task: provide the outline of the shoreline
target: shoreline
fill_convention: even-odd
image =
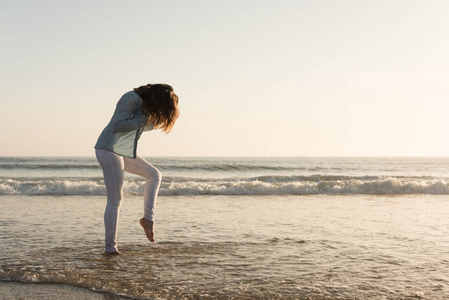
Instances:
[[[77,300],[81,299],[90,300],[116,300],[133,299],[125,297],[101,292],[95,292],[88,289],[67,284],[47,283],[29,283],[13,281],[8,281],[0,280],[0,294],[4,300],[27,299],[57,299],[63,296],[65,300]]]

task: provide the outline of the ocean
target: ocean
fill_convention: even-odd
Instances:
[[[104,234],[103,219],[106,197],[101,168],[95,158],[55,157],[1,157],[0,162],[0,295],[5,299],[15,299],[7,284],[25,283],[34,287],[71,286],[91,291],[94,299],[449,299],[449,158],[329,158],[315,157],[265,158],[146,158],[164,174],[157,202],[155,227],[156,243],[150,245],[138,222],[143,212],[143,178],[130,174],[126,175],[118,234],[118,246],[122,256],[110,257],[102,255]]]

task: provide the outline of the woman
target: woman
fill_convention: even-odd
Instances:
[[[154,243],[154,216],[156,199],[161,181],[161,172],[141,157],[136,154],[137,143],[143,131],[148,131],[154,129],[161,129],[166,133],[170,132],[179,115],[178,106],[178,98],[171,86],[164,84],[149,84],[135,89],[124,94],[118,102],[114,113],[110,121],[101,134],[95,146],[97,159],[103,170],[103,174],[107,192],[107,203],[104,216],[105,234],[105,254],[121,255],[117,247],[117,234],[119,211],[123,193],[124,171],[139,175],[146,178],[144,189],[144,215],[140,222],[149,241]]]

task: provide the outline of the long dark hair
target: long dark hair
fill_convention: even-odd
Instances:
[[[143,100],[143,113],[148,116],[148,123],[152,123],[154,129],[162,129],[163,132],[168,133],[170,132],[176,121],[179,116],[178,103],[178,97],[174,92],[172,86],[165,84],[148,84],[134,89],[134,90]]]

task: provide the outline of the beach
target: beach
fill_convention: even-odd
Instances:
[[[449,41],[448,37],[449,1],[354,1],[74,1],[9,1],[0,1],[2,49],[0,120],[0,291],[0,300],[100,300],[441,300],[449,300],[449,140],[445,138],[449,122]]]
[[[175,170],[181,163],[168,159],[159,163],[166,172],[156,210],[156,243],[150,244],[139,224],[143,203],[139,190],[142,183],[137,178],[128,177],[121,210],[118,237],[118,246],[123,255],[111,257],[103,255],[103,214],[106,199],[101,187],[100,171],[91,159],[80,169],[61,167],[56,163],[46,169],[22,168],[28,174],[26,179],[17,175],[19,163],[15,162],[15,175],[3,180],[1,187],[0,214],[1,231],[0,290],[4,299],[16,299],[16,295],[28,299],[40,299],[44,290],[67,294],[67,299],[117,299],[121,298],[144,299],[446,299],[449,294],[449,220],[446,215],[449,208],[443,159],[421,168],[412,167],[410,161],[397,163],[403,166],[402,170],[384,162],[356,169],[335,159],[316,160],[329,167],[317,172],[318,163],[296,159],[297,163],[264,159],[263,169],[260,160],[202,160],[188,161],[196,168]],[[355,187],[368,189],[368,183],[377,193],[355,193]],[[434,165],[440,165],[439,174],[431,174]],[[306,191],[307,184],[309,193],[293,194],[291,190]],[[185,182],[199,182],[188,190]],[[259,176],[258,183],[251,179],[252,174]],[[17,188],[15,195],[10,191],[14,183]],[[359,161],[358,165],[367,165],[366,161]],[[77,194],[74,185],[83,193]],[[356,172],[370,173],[362,176]],[[209,192],[204,188],[209,183]]]
[[[0,281],[0,294],[3,300],[32,299],[59,299],[62,297],[67,300],[113,300],[126,299],[117,296],[106,294],[89,291],[89,290],[68,285],[60,284],[28,284],[16,282],[10,282]]]

